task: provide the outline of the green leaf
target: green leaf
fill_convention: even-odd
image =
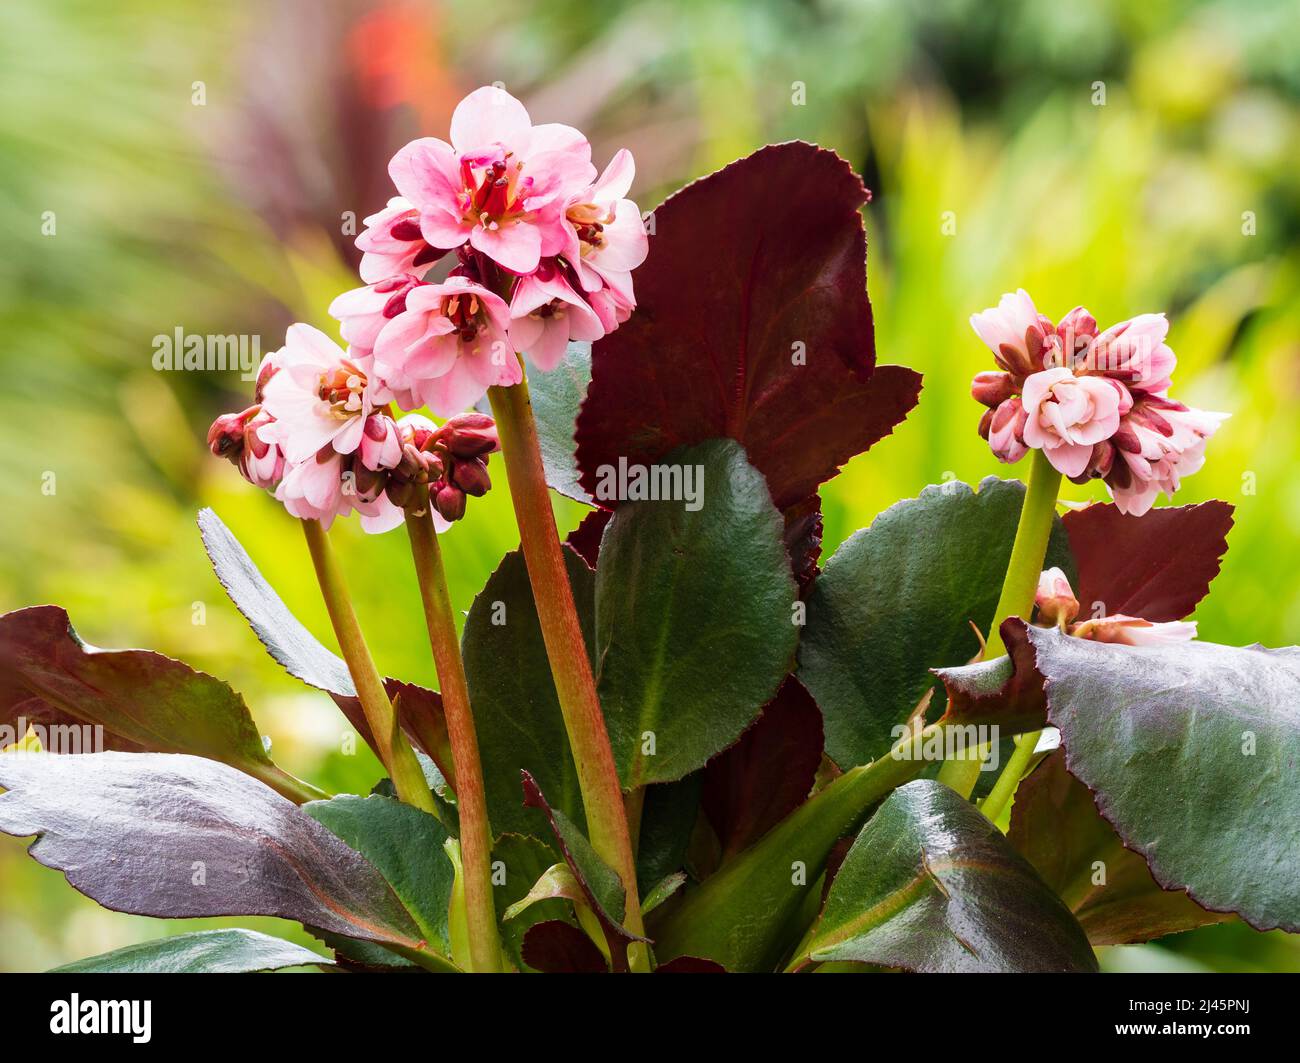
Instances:
[[[583,833],[562,811],[550,807],[545,797],[529,773],[523,772],[525,800],[529,806],[543,811],[550,823],[566,861],[593,910],[606,921],[621,929],[626,910],[626,891],[617,872],[601,859]]]
[[[525,897],[509,906],[502,914],[503,921],[510,921],[522,914],[535,904],[550,900],[566,900],[573,903],[586,904],[585,896],[579,883],[566,863],[551,865],[538,879]]]
[[[310,802],[301,809],[330,830],[352,849],[362,854],[382,874],[419,928],[427,944],[445,957],[450,955],[448,914],[455,869],[442,848],[449,835],[433,816],[409,805],[381,796],[341,795],[327,801]]]
[[[681,501],[625,501],[619,507],[604,534],[596,580],[596,644],[599,652],[598,689],[623,787],[678,780],[736,741],[773,695],[792,664],[798,633],[793,614],[796,590],[783,540],[783,520],[771,501],[763,476],[746,461],[743,448],[733,440],[715,440],[673,452],[659,467],[696,467],[696,483],[702,473],[702,503],[692,511]]]
[[[554,490],[570,498],[590,505],[594,502],[579,483],[579,474],[575,456],[575,422],[591,378],[591,344],[587,342],[569,343],[563,361],[549,372],[531,374],[528,383],[547,483]]]
[[[550,807],[535,781],[527,771],[521,773],[526,804],[545,812],[565,860],[606,940],[613,970],[628,971],[627,945],[631,942],[648,940],[630,932],[622,925],[626,909],[627,893],[619,874],[602,860],[584,834],[561,812]],[[579,912],[580,922],[584,916]]]
[[[807,622],[800,647],[798,675],[824,713],[826,753],[843,769],[866,763],[886,753],[898,736],[892,729],[905,722],[934,682],[929,669],[966,664],[981,648],[971,622],[984,634],[989,629],[1007,567],[1024,496],[1023,484],[989,478],[976,491],[956,481],[926,488],[919,497],[897,503],[847,540],[830,559],[808,598]],[[1074,572],[1066,536],[1057,520],[1044,564]]]
[[[1125,848],[1117,834],[1098,812],[1090,791],[1066,771],[1064,750],[1058,749],[1018,785],[1007,840],[1032,863],[1047,885],[1070,907],[1094,946],[1141,942],[1231,918],[1199,907],[1182,891],[1163,890],[1155,881],[1141,856]]]
[[[747,850],[734,857],[697,887],[689,890],[680,903],[655,926],[655,955],[660,963],[685,955],[715,960],[734,972],[771,971],[789,951],[808,925],[800,915],[819,889],[819,878],[838,839],[855,831],[867,813],[896,787],[916,777],[930,763],[922,759],[898,759],[888,756],[844,773],[795,810]]]
[[[522,946],[528,930],[535,924],[548,921],[572,920],[573,916],[568,903],[562,900],[545,900],[535,902],[524,911],[506,919],[505,914],[528,894],[535,883],[555,861],[556,850],[539,838],[515,834],[507,834],[496,840],[492,852],[494,903],[500,920],[502,942],[516,964],[523,965]]]
[[[300,966],[334,966],[333,961],[308,949],[272,936],[244,929],[223,929],[188,933],[132,945],[55,968],[51,973],[142,973],[163,974],[186,973],[251,973]]]
[[[685,872],[678,871],[667,876],[646,892],[642,904],[642,914],[647,915],[674,895],[687,882],[687,876]]]
[[[1047,684],[1049,721],[1060,729],[1069,771],[1094,793],[1098,809],[1128,847],[1144,856],[1158,884],[1168,889],[1184,889],[1205,909],[1235,912],[1257,929],[1300,930],[1300,789],[1294,767],[1300,760],[1300,648],[1229,647],[1197,641],[1149,648],[1104,644],[1032,627],[1026,631]]]
[[[462,635],[462,650],[483,768],[487,805],[494,832],[542,836],[550,835],[546,819],[520,802],[519,771],[528,770],[553,800],[553,805],[575,822],[585,824],[579,784],[521,551],[507,553],[471,606]],[[572,550],[563,551],[578,613],[590,648],[593,630],[595,575]]]
[[[960,795],[938,782],[918,779],[894,791],[862,830],[835,877],[822,914],[801,958],[816,962],[845,960],[922,972],[1092,972],[1098,968],[1085,934],[1070,912],[996,828]]]
[[[642,894],[685,865],[687,853],[699,813],[703,778],[701,773],[694,773],[676,782],[652,785],[645,788],[636,851],[638,887]]]

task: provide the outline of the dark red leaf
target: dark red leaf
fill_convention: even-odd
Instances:
[[[791,560],[792,570],[803,598],[820,571],[818,563],[821,554],[823,534],[823,521],[820,496],[815,494],[785,510],[783,514],[785,523],[784,538]]]
[[[723,859],[745,849],[805,801],[812,788],[823,750],[822,715],[810,694],[794,676],[788,676],[756,722],[742,736],[737,743],[710,761],[704,770],[703,805],[723,847]]]
[[[141,649],[106,650],[85,643],[74,629],[66,610],[56,606],[36,606],[0,615],[0,723],[16,728],[19,718],[46,726],[102,726],[103,749],[189,753],[226,762],[263,779],[277,774],[242,698],[224,682],[163,654]]]
[[[689,956],[679,956],[656,968],[655,973],[662,974],[666,973],[675,974],[727,974],[725,966],[712,960]]]
[[[591,570],[596,570],[602,535],[613,514],[611,510],[597,509],[586,515],[578,526],[569,535],[565,542],[584,560]]]
[[[999,630],[1009,651],[1007,656],[957,667],[932,670],[944,683],[949,703],[941,721],[953,725],[996,725],[1007,735],[1038,729],[1046,725],[1046,702],[1043,677],[1036,666],[1034,650],[1029,643],[1025,621],[1012,617],[1003,622]]]
[[[385,681],[385,687],[396,708],[400,724],[417,747],[434,761],[450,787],[455,791],[454,770],[440,692],[389,677]],[[331,697],[353,727],[367,744],[378,753],[374,738],[357,697],[330,692]]]
[[[921,377],[909,369],[885,365],[876,372],[872,314],[866,291],[866,244],[859,208],[869,198],[858,176],[835,153],[799,142],[769,146],[677,192],[656,210],[648,260],[637,272],[638,308],[628,322],[593,346],[591,383],[576,424],[577,458],[584,488],[594,496],[599,468],[626,456],[629,463],[650,464],[677,447],[728,436],[744,444],[751,463],[764,473],[776,506],[783,510],[807,498],[843,464],[890,432],[916,403]]]
[[[599,949],[582,930],[562,920],[551,920],[535,924],[527,930],[522,943],[521,954],[526,965],[544,973],[608,973],[608,968]]]
[[[1101,603],[1102,615],[1122,613],[1156,622],[1177,621],[1190,614],[1207,592],[1227,548],[1226,535],[1233,523],[1233,505],[1216,500],[1195,505],[1152,509],[1140,517],[1122,514],[1113,503],[1095,504],[1066,514],[1063,521],[1078,568],[1077,596],[1085,615],[1093,612],[1094,603]]]

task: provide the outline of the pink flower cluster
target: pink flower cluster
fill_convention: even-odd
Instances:
[[[330,305],[347,350],[310,325],[292,325],[283,348],[267,356],[260,368],[254,407],[217,419],[208,436],[212,451],[235,462],[249,482],[271,489],[295,516],[329,522],[355,510],[367,531],[384,531],[401,522],[404,508],[424,505],[425,492],[442,521],[456,520],[464,513],[466,497],[488,490],[487,454],[497,448],[495,425],[486,415],[460,413],[482,400],[489,387],[517,385],[523,377],[520,353],[540,372],[558,365],[570,341],[593,341],[618,328],[636,308],[631,273],[646,259],[648,244],[638,205],[626,198],[635,174],[632,156],[622,149],[598,177],[585,136],[566,125],[533,123],[522,104],[500,88],[483,87],[462,100],[451,119],[450,144],[434,138],[417,139],[397,152],[388,169],[399,195],[366,221],[358,240],[362,286],[341,295]],[[420,415],[394,420],[390,403],[409,411],[426,407],[449,421],[440,429]],[[457,263],[440,282],[425,279],[432,267],[453,250]]]
[[[260,366],[253,407],[216,418],[207,437],[213,454],[230,459],[253,485],[273,490],[292,515],[330,525],[335,517],[357,512],[365,531],[379,534],[401,524],[408,507],[422,512],[431,503],[440,532],[464,515],[467,495],[482,496],[490,487],[487,456],[500,447],[493,418],[474,412],[455,415],[440,427],[416,413],[395,420],[383,397],[383,385],[371,378],[366,358],[355,361],[322,332],[301,323],[289,328],[284,348],[267,355]]]
[[[542,372],[555,368],[571,340],[593,341],[616,329],[635,308],[631,272],[645,260],[649,246],[638,206],[626,197],[635,173],[631,153],[621,149],[600,176],[592,164],[590,143],[576,129],[560,124],[533,124],[523,104],[501,89],[486,86],[465,97],[452,115],[450,144],[435,138],[418,139],[397,152],[388,169],[399,196],[367,221],[356,245],[364,252],[360,273],[367,285],[340,295],[329,308],[352,350],[373,356],[375,372],[405,409],[425,405],[440,415],[449,415],[481,399],[489,386],[517,384],[523,376],[516,351]],[[453,250],[459,263],[440,284],[422,279],[431,265]]]
[[[1041,573],[1036,595],[1037,620],[1040,625],[1057,627],[1073,636],[1102,642],[1135,646],[1158,646],[1187,641],[1196,637],[1197,627],[1196,622],[1155,622],[1122,614],[1114,614],[1075,623],[1080,607],[1066,576],[1059,568],[1052,568]]]
[[[1177,358],[1165,342],[1169,324],[1163,314],[1144,314],[1099,332],[1094,317],[1082,306],[1070,311],[1058,326],[1039,312],[1024,289],[1003,296],[998,305],[971,317],[972,327],[993,353],[1000,370],[976,374],[971,394],[988,408],[980,423],[980,432],[1001,462],[1017,463],[1030,448],[1041,449],[1054,467],[1077,483],[1102,478],[1121,512],[1139,515],[1149,510],[1160,492],[1172,497],[1183,476],[1196,472],[1203,464],[1205,444],[1228,415],[1189,408],[1167,396]]]

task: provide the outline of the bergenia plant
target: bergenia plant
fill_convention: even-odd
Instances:
[[[395,197],[366,220],[358,287],[332,302],[339,338],[296,324],[262,366],[250,407],[216,420],[208,444],[299,519],[339,653],[298,622],[218,516],[204,509],[197,522],[218,579],[276,662],[331,697],[386,769],[370,795],[327,794],[274,764],[242,697],[222,681],[152,651],[94,649],[55,605],[0,617],[0,709],[10,752],[0,758],[0,831],[35,838],[30,854],[109,909],[154,916],[271,915],[303,923],[329,954],[246,931],[204,931],[85,960],[78,970],[264,969],[308,962],[361,971],[1089,971],[1097,946],[1144,940],[1236,916],[1258,929],[1300,930],[1299,650],[1209,645],[1186,620],[1218,571],[1233,513],[1226,503],[1152,508],[1198,468],[1224,415],[1190,409],[1172,396],[1175,361],[1163,315],[1144,314],[1101,331],[1082,307],[1053,324],[1022,290],[971,319],[994,362],[972,384],[992,458],[1028,464],[1028,479],[937,484],[883,512],[820,565],[820,487],[903,422],[922,391],[918,373],[876,361],[861,209],[870,196],[843,159],[807,143],[773,144],[683,188],[645,218],[632,199],[633,157],[621,150],[598,171],[584,135],[564,125],[540,125],[505,91],[483,87],[459,104],[447,140],[417,139],[391,161]],[[378,673],[327,530],[351,514],[376,535],[406,525],[439,691]],[[471,603],[451,601],[438,537],[471,535],[499,453],[521,537]],[[1114,502],[1062,508],[1061,479],[1103,481]],[[51,738],[70,725],[96,727],[103,749],[65,756]],[[560,541],[551,491],[590,507],[578,529]]]

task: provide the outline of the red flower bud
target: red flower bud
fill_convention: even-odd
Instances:
[[[461,519],[465,513],[467,497],[464,491],[443,481],[430,489],[430,495],[433,505],[442,517],[451,523]]]
[[[456,458],[474,458],[500,449],[499,438],[494,420],[489,416],[477,413],[465,413],[450,418],[436,434],[439,439]]]
[[[237,462],[241,456],[244,445],[244,428],[246,420],[246,413],[230,413],[219,416],[212,424],[207,435],[207,441],[210,449],[214,456],[227,458],[232,461]]]
[[[994,408],[1014,394],[1014,383],[1009,373],[992,371],[977,373],[972,382],[971,392],[974,399],[987,407]]]
[[[452,478],[456,486],[460,487],[466,494],[478,497],[484,496],[491,486],[491,481],[485,463],[479,459],[471,459],[455,462]]]

